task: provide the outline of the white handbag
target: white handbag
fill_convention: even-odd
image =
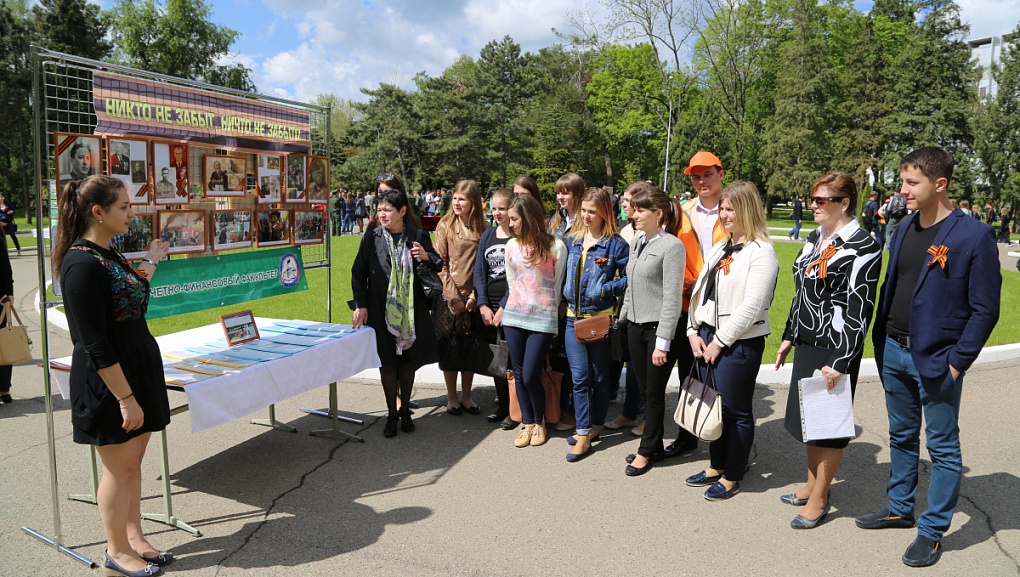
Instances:
[[[701,440],[710,442],[720,438],[723,430],[722,411],[722,396],[717,390],[696,378],[695,372],[699,362],[695,362],[690,373],[682,384],[678,405],[674,415],[675,420],[679,426],[696,436]],[[709,364],[706,381],[714,381],[714,368]]]

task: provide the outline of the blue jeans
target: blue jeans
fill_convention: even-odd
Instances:
[[[889,419],[891,473],[888,488],[890,513],[913,518],[918,479],[919,439],[923,412],[925,424],[926,444],[932,464],[928,495],[928,507],[918,520],[918,534],[938,542],[949,528],[957,503],[962,477],[962,456],[960,447],[958,420],[963,374],[954,382],[950,371],[938,378],[932,379],[920,376],[916,369],[910,352],[891,338],[887,338],[881,371]]]
[[[353,233],[353,228],[355,217],[353,213],[345,213],[343,218],[342,233]]]
[[[591,435],[594,428],[602,428],[607,414],[609,401],[609,378],[611,359],[610,344],[608,340],[598,343],[584,345],[577,342],[574,325],[576,318],[567,316],[565,335],[565,348],[572,378],[574,410],[577,435]]]
[[[788,231],[788,236],[791,236],[799,240],[799,233],[801,229],[802,224],[802,220],[795,220],[794,228]]]

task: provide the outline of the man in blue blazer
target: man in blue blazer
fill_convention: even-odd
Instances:
[[[900,164],[901,191],[911,212],[891,238],[890,258],[873,329],[876,359],[885,391],[889,421],[891,464],[887,507],[856,519],[857,526],[867,529],[906,528],[915,526],[914,505],[918,479],[919,439],[923,413],[926,424],[926,444],[932,463],[927,509],[917,521],[918,535],[901,558],[909,566],[920,567],[935,564],[941,555],[940,539],[948,529],[957,504],[962,475],[958,420],[963,377],[990,336],[999,316],[1001,276],[993,228],[952,208],[946,191],[955,165],[952,156],[941,148],[925,147],[909,153]]]

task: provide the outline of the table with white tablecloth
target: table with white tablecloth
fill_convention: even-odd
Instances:
[[[263,423],[290,430],[295,429],[275,423],[274,404],[326,385],[330,385],[330,410],[328,414],[334,419],[333,431],[337,432],[336,383],[364,371],[382,365],[377,352],[374,329],[364,327],[335,338],[324,338],[296,353],[266,362],[259,362],[232,372],[183,386],[167,384],[168,389],[185,392],[187,404],[173,409],[171,415],[190,412],[192,432],[200,432],[246,416],[265,408],[270,408],[270,420]],[[182,351],[197,345],[227,345],[222,327],[218,323],[157,337],[161,352]],[[143,517],[172,525],[198,535],[197,531],[173,516],[170,495],[166,434],[165,430],[160,434],[163,471],[165,514],[144,514]],[[63,397],[68,400],[71,356],[50,361],[51,373]],[[93,502],[97,483],[94,449],[92,455],[92,495],[72,497]],[[259,317],[254,319],[259,327],[269,327],[281,323],[300,323],[308,321],[287,321]],[[163,356],[164,367],[178,364],[178,360]],[[361,439],[345,433],[345,437]]]

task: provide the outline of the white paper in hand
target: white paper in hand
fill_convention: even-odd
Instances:
[[[804,441],[831,439],[851,438],[855,436],[852,398],[849,375],[845,374],[840,378],[837,384],[831,391],[826,389],[825,379],[816,373],[815,377],[800,379],[800,399],[803,437]]]

